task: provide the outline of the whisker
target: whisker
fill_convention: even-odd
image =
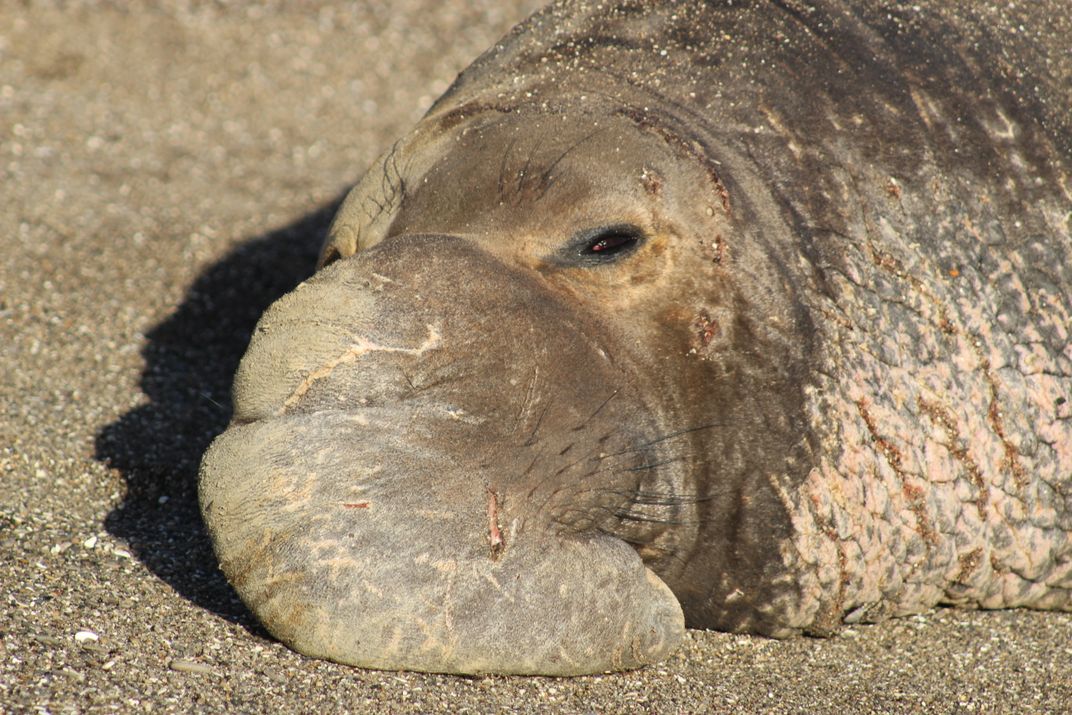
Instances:
[[[541,200],[546,194],[553,183],[552,176],[553,171],[564,158],[580,146],[585,143],[593,137],[604,130],[600,128],[593,131],[584,137],[578,140],[569,146],[558,155],[546,168],[543,172],[538,183],[540,188],[535,200]]]
[[[652,440],[646,443],[617,452],[605,455],[600,459],[607,458],[641,450],[672,439],[692,433],[712,428],[725,426],[724,423],[718,422],[716,423],[710,423],[677,431]]]
[[[584,429],[606,406],[606,405],[620,393],[620,389],[616,389],[611,395],[607,397],[591,415],[581,424],[573,428],[573,431],[578,431]]]
[[[710,496],[645,492],[638,492],[629,493],[618,493],[622,496],[628,497],[633,504],[645,506],[681,506],[706,502],[711,500]]]
[[[227,407],[213,399],[208,391],[203,391],[199,393],[200,397],[206,400],[221,410],[226,412],[228,409]]]
[[[624,521],[632,521],[636,522],[678,526],[698,525],[701,522],[692,520],[683,520],[667,519],[643,515],[635,514],[631,512],[622,510],[613,511],[614,516]]]
[[[537,482],[532,489],[532,494],[540,487],[550,480],[557,478],[583,462],[589,461],[595,459],[599,459],[598,455],[593,454],[599,447],[598,443],[590,450],[573,461],[560,468],[552,474],[549,474]],[[553,490],[541,503],[536,510],[536,514],[542,511],[555,493]],[[614,435],[614,430],[603,438]]]
[[[501,200],[505,198],[506,178],[507,167],[509,160],[513,153],[517,142],[517,137],[515,136],[509,142],[502,156],[497,184],[498,196]]]
[[[522,168],[518,171],[515,189],[515,200],[520,201],[521,195],[525,187],[526,182],[529,177],[529,171],[535,154],[539,151],[542,144],[542,138],[538,138],[532,149],[527,155]]]

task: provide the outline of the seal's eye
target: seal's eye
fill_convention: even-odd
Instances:
[[[599,234],[591,239],[582,252],[586,255],[608,255],[621,252],[630,248],[638,241],[638,237],[631,232],[624,232],[615,230]]]
[[[580,232],[565,248],[566,257],[572,257],[571,261],[586,264],[611,262],[632,253],[644,242],[644,233],[634,225],[623,224],[595,228]]]

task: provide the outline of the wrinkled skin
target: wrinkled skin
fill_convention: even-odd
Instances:
[[[550,6],[470,66],[415,129],[382,157],[348,198],[331,228],[318,274],[265,312],[235,379],[233,423],[203,458],[201,504],[222,568],[244,600],[275,636],[303,653],[367,667],[437,671],[574,674],[634,667],[663,658],[680,641],[685,625],[786,636],[920,611],[938,604],[1072,610],[1072,127],[1072,29],[1057,0],[995,10],[980,2],[857,3],[788,1]]]

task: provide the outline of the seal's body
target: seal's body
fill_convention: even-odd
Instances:
[[[321,272],[265,313],[236,378],[234,422],[206,454],[201,476],[201,505],[223,569],[247,604],[276,636],[301,652],[365,666],[461,672],[579,673],[634,666],[665,656],[687,625],[783,636],[920,611],[936,604],[1072,609],[1072,26],[1060,3],[862,2],[785,0],[768,2],[560,3],[535,15],[467,69],[416,128],[371,169],[340,210],[323,250]]]

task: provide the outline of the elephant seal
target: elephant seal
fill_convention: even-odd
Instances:
[[[659,2],[557,2],[529,19],[467,69],[417,126],[378,161],[347,198],[328,234],[318,274],[266,310],[234,380],[234,420],[204,456],[199,484],[202,512],[222,569],[247,605],[277,638],[302,653],[366,667],[468,673],[578,674],[635,667],[666,656],[691,626],[782,637],[922,611],[937,604],[1072,610],[1072,26],[1061,2],[775,0]]]

